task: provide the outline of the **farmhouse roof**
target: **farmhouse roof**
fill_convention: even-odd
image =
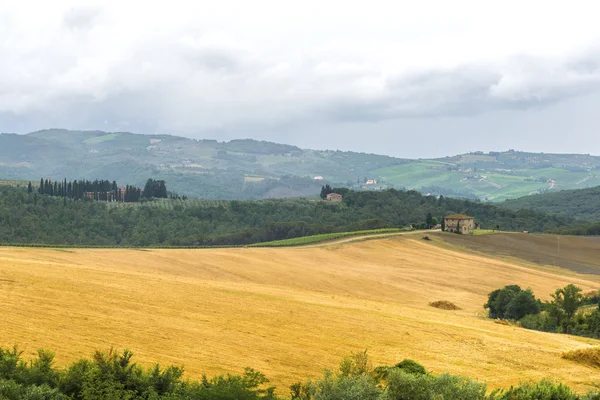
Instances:
[[[450,219],[456,219],[461,220],[474,219],[474,217],[469,216],[462,214],[454,214],[445,217],[443,218]]]

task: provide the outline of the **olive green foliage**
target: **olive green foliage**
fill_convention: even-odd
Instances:
[[[590,399],[595,398],[593,394],[583,397],[581,397],[574,392],[567,386],[546,380],[543,380],[537,383],[531,382],[522,384],[516,387],[512,387],[505,391],[500,390],[493,393],[491,398],[495,400],[567,400]]]
[[[221,400],[277,400],[274,387],[269,387],[267,377],[249,367],[240,375],[226,374],[210,378],[203,376],[199,381],[183,380],[183,368],[173,366],[144,368],[133,362],[133,355],[129,350],[122,351],[96,352],[91,359],[81,359],[61,370],[54,366],[53,353],[40,350],[36,358],[28,362],[21,359],[21,353],[16,347],[11,349],[0,348],[0,399],[5,400]],[[538,383],[528,383],[486,394],[486,385],[463,377],[446,374],[436,375],[426,373],[424,367],[412,360],[405,360],[392,367],[380,367],[373,369],[366,350],[344,358],[335,372],[327,370],[320,379],[299,382],[291,386],[289,397],[293,400],[529,400],[600,400],[599,393],[590,393],[585,396],[577,396],[568,386],[544,380]],[[383,375],[378,372],[383,369],[387,372]]]
[[[484,226],[491,226],[500,221],[505,230],[541,231],[568,224],[568,219],[527,212],[506,211],[492,205],[462,200],[424,196],[417,192],[390,190],[378,192],[364,192],[346,191],[342,204],[308,199],[290,199],[251,201],[153,200],[134,204],[114,203],[53,197],[27,192],[26,188],[0,187],[0,244],[38,244],[98,246],[175,246],[190,247],[242,245],[323,234],[404,227],[413,224],[424,224],[428,213],[440,215],[469,211]]]
[[[472,381],[467,378],[445,374],[438,376],[406,373],[401,370],[391,370],[386,380],[385,388],[380,399],[383,400],[420,400],[443,399],[456,399],[473,400],[486,399],[486,385],[482,383]]]
[[[540,313],[540,302],[535,297],[531,289],[523,290],[517,285],[510,285],[501,289],[495,290],[488,295],[488,301],[484,306],[489,312],[490,318],[496,318],[518,320],[527,315]]]
[[[349,356],[343,360],[337,373],[326,371],[322,379],[303,383],[297,383],[291,387],[291,399],[296,400],[339,400],[343,399],[370,400],[403,400],[458,399],[471,400],[486,399],[486,385],[466,378],[444,374],[437,376],[427,374],[424,367],[411,360],[405,360],[393,367],[378,367],[372,370],[366,351]]]
[[[81,400],[105,400],[136,399],[157,400],[161,399],[228,400],[275,400],[274,388],[266,386],[268,381],[262,374],[248,367],[242,375],[228,375],[209,378],[203,377],[201,381],[183,381],[183,368],[172,366],[163,369],[158,365],[148,369],[138,366],[132,359],[133,355],[129,350],[122,351],[96,352],[92,359],[83,359],[75,362],[65,369],[56,369],[53,364],[54,355],[50,352],[39,350],[38,357],[29,362],[22,360],[20,350],[14,349],[0,349],[0,399],[29,400],[45,399],[54,400],[70,399]]]

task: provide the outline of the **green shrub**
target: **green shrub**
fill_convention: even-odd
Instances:
[[[394,369],[389,372],[387,379],[387,386],[381,400],[421,400],[444,399],[479,400],[486,400],[486,385],[482,383],[474,382],[467,378],[445,374],[439,376],[410,374],[398,369]]]
[[[412,374],[422,375],[427,374],[425,367],[415,361],[408,359],[406,359],[401,362],[395,365],[395,367],[407,373]]]
[[[66,400],[69,398],[55,389],[48,387],[50,386],[44,385],[40,386],[19,384],[12,380],[0,380],[0,399],[5,400]]]
[[[171,397],[173,398],[191,400],[275,400],[274,389],[272,386],[265,389],[260,388],[268,382],[264,375],[250,368],[246,368],[243,376],[226,374],[228,375],[214,377],[209,380],[204,376],[200,383],[195,383],[186,388],[179,389],[178,397]]]
[[[511,388],[505,391],[495,391],[490,397],[490,399],[497,400],[577,400],[581,398],[568,387],[562,384],[557,384],[547,380],[543,380],[537,383],[524,383],[519,386]]]

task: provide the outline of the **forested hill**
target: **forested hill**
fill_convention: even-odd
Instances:
[[[597,187],[577,190],[566,190],[558,192],[528,196],[512,200],[508,200],[500,204],[502,207],[513,210],[529,209],[544,213],[555,214],[576,218],[582,221],[588,222],[600,222],[600,186]]]
[[[111,203],[88,200],[72,200],[41,195],[12,187],[0,187],[0,243],[18,243],[101,246],[187,246],[240,245],[324,233],[406,226],[415,223],[423,223],[429,213],[438,218],[452,213],[467,213],[474,216],[483,227],[499,227],[504,230],[544,231],[568,226],[573,221],[567,217],[551,216],[531,211],[508,211],[489,204],[441,197],[425,196],[413,191],[384,190],[379,192],[361,191],[346,191],[342,203],[301,199],[288,199],[253,201],[157,200],[138,203]]]
[[[198,140],[168,135],[147,135],[122,132],[76,131],[49,129],[24,135],[0,134],[0,179],[37,180],[41,177],[52,180],[107,179],[142,187],[148,177],[166,181],[172,191],[191,197],[210,199],[253,199],[316,196],[324,183],[358,190],[413,189],[425,193],[495,202],[536,193],[600,186],[600,157],[574,154],[540,154],[515,151],[491,152],[477,152],[435,159],[412,160],[358,152],[302,149],[295,146],[247,139],[224,142],[213,140]]]

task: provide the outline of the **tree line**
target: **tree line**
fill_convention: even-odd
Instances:
[[[549,332],[564,333],[596,338],[600,338],[600,291],[594,291],[587,293],[583,293],[582,289],[572,284],[557,289],[550,295],[552,300],[543,302],[535,297],[531,289],[522,290],[519,285],[510,285],[492,292],[488,296],[488,301],[484,306],[489,312],[489,317],[518,321],[525,328]]]
[[[158,364],[148,368],[142,367],[133,361],[133,355],[129,350],[122,351],[96,352],[91,359],[83,358],[72,363],[65,368],[56,368],[53,352],[41,349],[29,363],[22,358],[22,352],[15,348],[0,348],[0,398],[10,400],[247,400],[421,400],[444,399],[479,400],[536,400],[545,399],[568,400],[600,400],[600,393],[596,392],[580,395],[564,385],[546,380],[526,383],[505,389],[498,389],[488,393],[486,384],[463,377],[444,373],[439,375],[428,373],[424,366],[408,358],[392,366],[372,367],[366,351],[353,354],[343,359],[337,370],[326,370],[322,377],[310,380],[299,377],[299,381],[288,388],[276,390],[263,374],[251,368],[246,368],[243,374],[227,374],[210,377],[204,376],[199,380],[183,379],[184,368],[176,366],[162,367]]]
[[[456,213],[467,213],[474,216],[482,227],[499,226],[502,230],[540,232],[567,226],[572,222],[569,218],[548,215],[526,210],[510,211],[488,204],[442,197],[424,196],[414,191],[389,190],[374,192],[355,191],[339,189],[344,201],[336,203],[306,199],[277,199],[254,201],[227,201],[175,200],[165,199],[152,202],[141,202],[132,207],[118,207],[105,202],[81,201],[66,197],[61,198],[25,192],[17,188],[0,187],[0,243],[27,243],[71,245],[132,246],[188,246],[241,245],[320,234],[425,225],[435,222],[434,218]]]
[[[143,198],[168,198],[169,194],[164,180],[160,180],[148,179],[143,190],[133,185],[127,185],[124,187],[119,187],[116,181],[102,180],[81,180],[67,181],[66,178],[62,181],[54,181],[41,178],[37,191],[38,194],[46,195],[56,197],[61,197],[76,200],[87,199],[102,201],[125,202],[138,202]],[[31,193],[35,192],[31,181],[29,182],[27,192]],[[173,193],[171,196],[176,197]]]

